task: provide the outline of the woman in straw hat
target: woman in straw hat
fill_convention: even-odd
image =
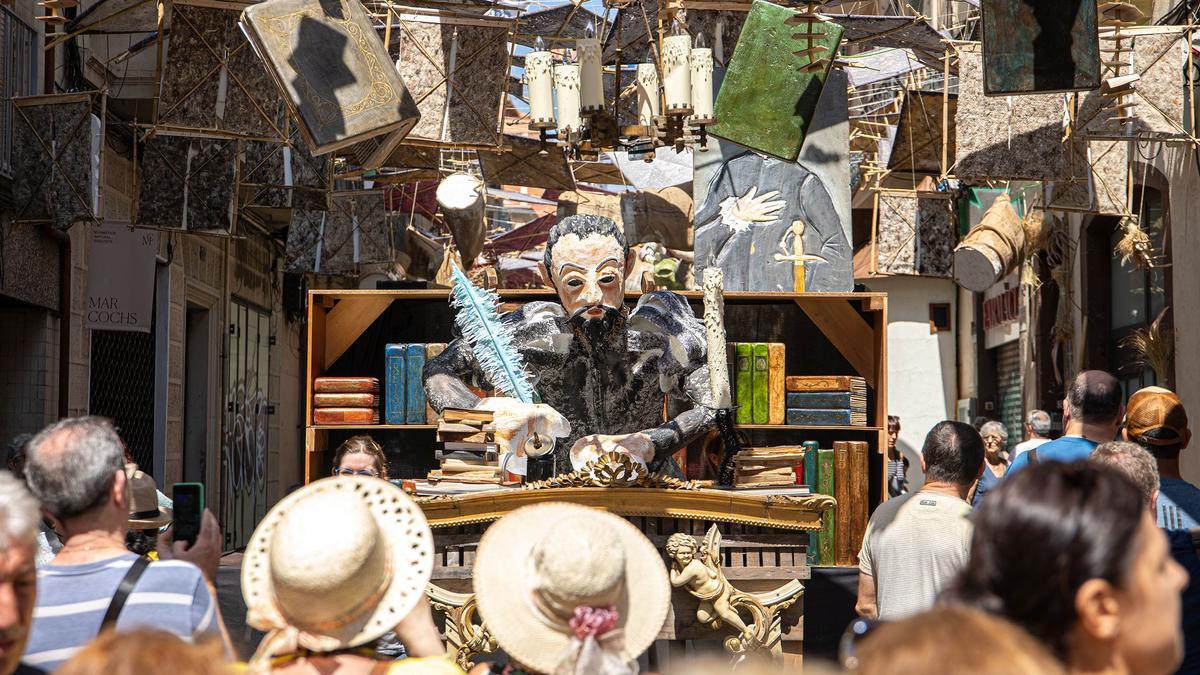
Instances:
[[[663,625],[669,606],[671,588],[664,563],[655,547],[632,523],[610,513],[565,503],[544,503],[516,509],[486,530],[477,549],[473,580],[480,615],[505,652],[523,671],[551,675],[629,675],[638,671],[636,659],[650,647]]]
[[[461,674],[461,670],[447,659],[425,595],[433,564],[432,534],[420,509],[400,488],[375,478],[351,475],[319,480],[285,497],[266,515],[253,534],[243,559],[242,586],[250,626],[268,632],[248,666],[252,672],[329,674],[384,673]],[[409,654],[427,656],[392,662],[377,659],[370,644],[394,629],[409,648]]]

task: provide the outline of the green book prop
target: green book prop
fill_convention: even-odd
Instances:
[[[822,525],[819,536],[819,560],[821,566],[831,566],[836,564],[834,547],[835,543],[835,533],[836,507],[826,511],[822,517]],[[832,448],[818,450],[817,469],[817,493],[834,496],[834,468],[835,454]]]
[[[749,343],[736,343],[735,393],[737,405],[736,422],[745,424],[754,423],[754,407],[752,375],[753,371],[753,345]]]
[[[767,424],[769,420],[770,407],[769,390],[769,352],[767,343],[753,343],[753,364],[752,383],[753,409],[753,424]]]
[[[819,444],[815,441],[805,441],[801,444],[805,448],[803,463],[803,483],[809,486],[810,491],[815,493],[818,482],[818,466],[817,461],[819,450]],[[819,565],[820,532],[811,530],[808,534],[809,538],[806,550],[806,563],[810,566]]]
[[[804,56],[796,56],[794,52],[806,50],[809,43],[804,39],[793,39],[793,33],[807,31],[807,25],[790,26],[785,22],[796,14],[795,10],[760,0],[754,1],[743,26],[715,103],[716,123],[708,129],[714,135],[789,161],[797,158],[813,116],[832,61],[842,37],[843,26],[828,22],[814,22],[811,26],[811,46],[824,48]],[[823,59],[823,67],[805,68]]]

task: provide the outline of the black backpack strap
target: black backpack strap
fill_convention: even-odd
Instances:
[[[1028,451],[1029,457],[1028,465],[1034,465],[1038,463],[1037,449],[1034,448]]]
[[[146,557],[139,556],[132,564],[120,583],[108,607],[100,628],[100,633],[115,625],[126,602],[150,562]]]

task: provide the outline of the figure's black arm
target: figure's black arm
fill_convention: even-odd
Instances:
[[[476,372],[474,358],[468,345],[460,337],[450,343],[441,354],[426,362],[423,372],[423,380],[426,397],[431,406],[440,413],[445,407],[451,407],[471,409],[477,405],[481,398],[470,390],[466,382],[474,378]]]
[[[660,462],[668,458],[680,448],[690,443],[715,427],[716,411],[704,404],[710,399],[710,388],[707,366],[703,366],[685,377],[682,389],[679,393],[694,403],[695,407],[680,414],[661,425],[646,431],[655,445],[655,461]]]

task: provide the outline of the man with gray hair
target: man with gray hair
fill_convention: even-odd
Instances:
[[[167,631],[189,640],[200,634],[223,635],[212,588],[220,552],[220,533],[214,516],[206,510],[198,538],[190,548],[183,542],[172,542],[169,533],[160,536],[158,550],[161,561],[151,563],[125,549],[130,496],[122,442],[108,420],[96,417],[67,418],[44,429],[30,442],[25,471],[30,488],[63,534],[63,547],[51,563],[39,569],[37,603],[23,663],[52,672],[106,628],[112,627],[119,631],[145,626]]]
[[[32,675],[43,671],[21,666],[20,661],[29,633],[35,603],[37,574],[36,563],[36,542],[37,526],[40,521],[38,503],[19,480],[6,472],[0,472],[0,675]]]
[[[1136,485],[1143,496],[1145,506],[1154,512],[1159,490],[1159,474],[1155,458],[1150,452],[1136,443],[1124,441],[1111,441],[1100,445],[1090,455],[1091,461],[1111,466],[1127,477]]]
[[[1033,410],[1027,416],[1025,426],[1027,439],[1015,446],[1010,461],[1013,461],[1022,454],[1040,446],[1050,440],[1049,436],[1052,428],[1052,419],[1047,411],[1039,410]]]

